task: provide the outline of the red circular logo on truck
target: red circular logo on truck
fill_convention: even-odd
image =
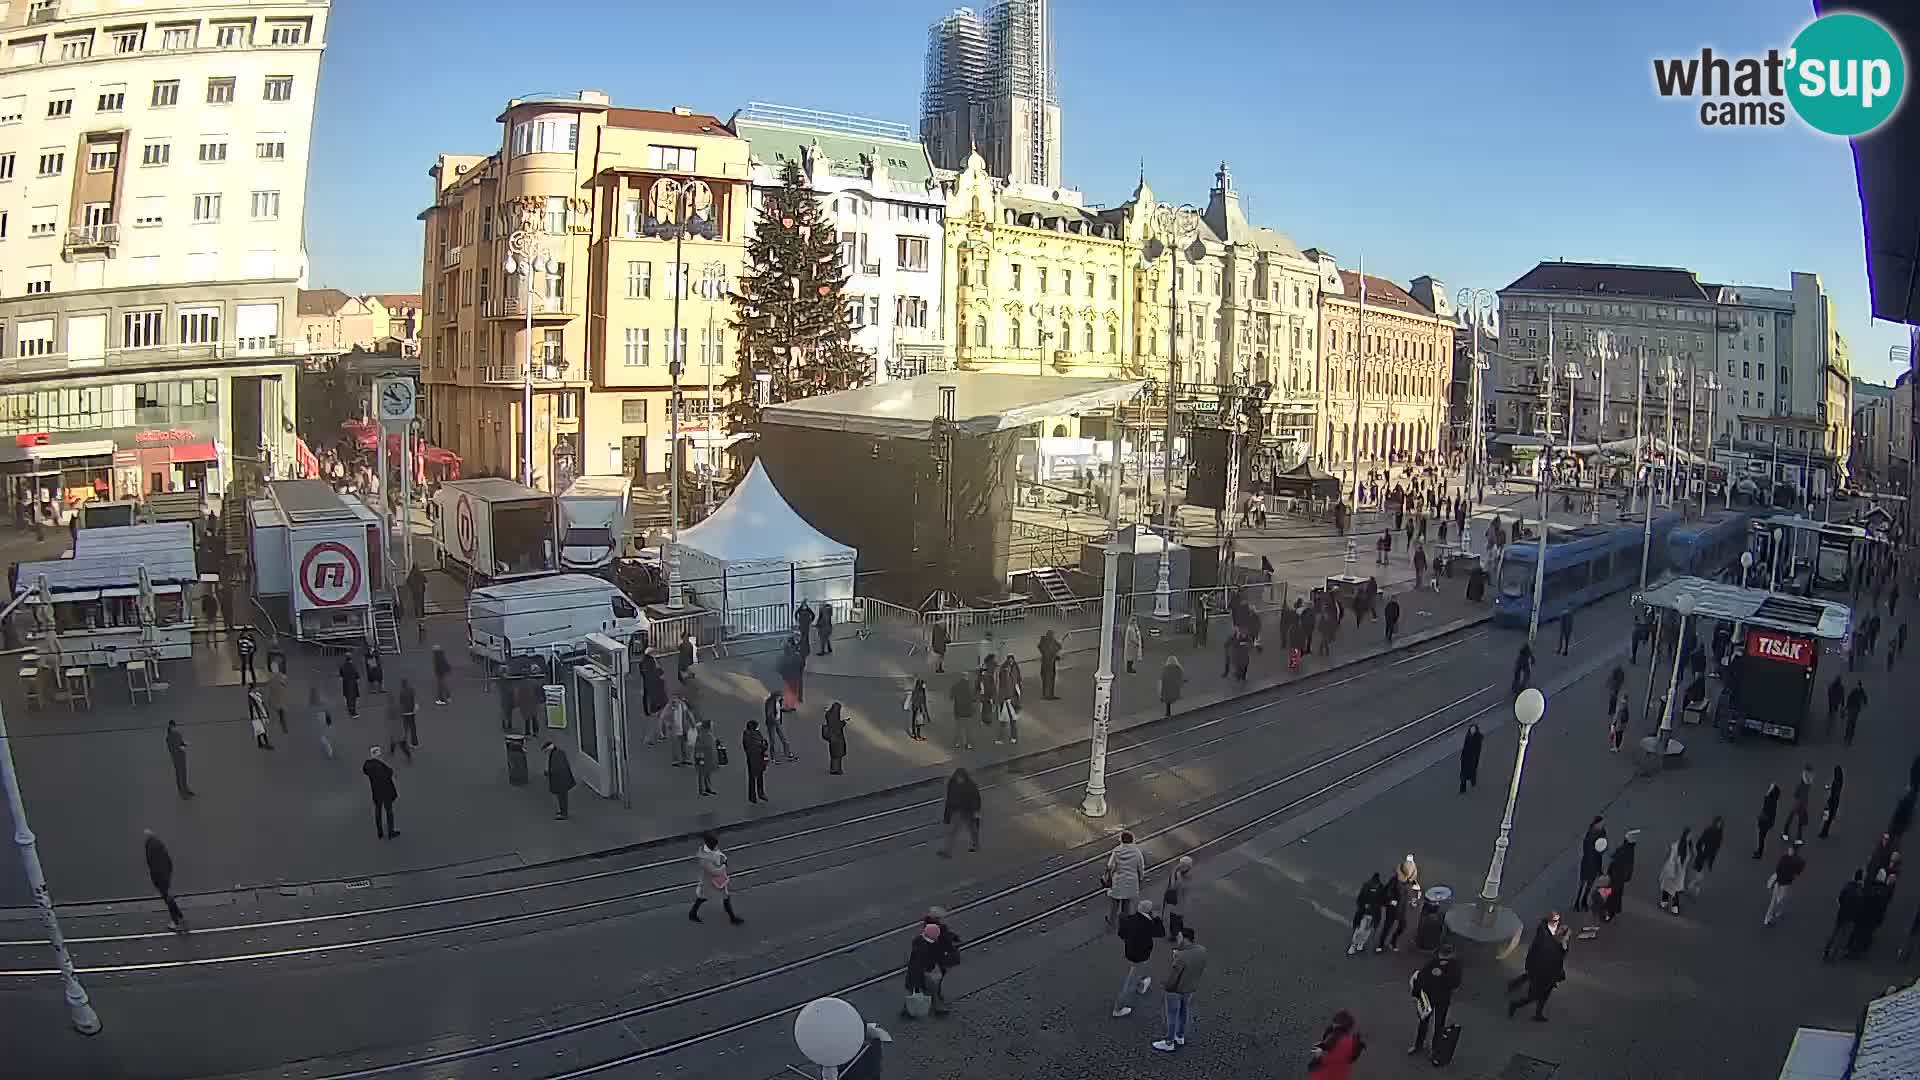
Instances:
[[[302,593],[311,604],[322,607],[342,606],[351,603],[361,586],[362,572],[359,559],[352,549],[339,542],[329,541],[316,544],[306,552],[299,569],[299,583]]]
[[[462,553],[470,558],[474,555],[476,544],[476,530],[470,497],[462,493],[457,502],[456,511],[456,523],[457,537]]]

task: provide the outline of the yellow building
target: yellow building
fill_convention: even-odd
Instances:
[[[1317,260],[1322,270],[1320,320],[1324,365],[1320,382],[1326,392],[1321,429],[1326,433],[1324,463],[1336,467],[1353,462],[1356,447],[1362,467],[1389,463],[1411,463],[1443,450],[1455,325],[1442,285],[1427,278],[1417,279],[1413,293],[1385,279],[1366,274],[1364,322],[1361,317],[1361,274],[1339,268],[1330,255],[1309,249],[1306,255]],[[1355,394],[1356,377],[1361,388],[1357,405]]]
[[[501,147],[487,156],[442,155],[433,169],[435,203],[420,215],[425,227],[424,309],[420,334],[428,436],[462,456],[467,473],[521,474],[524,377],[531,354],[533,473],[539,487],[588,473],[665,474],[671,450],[671,367],[677,313],[685,406],[680,428],[691,452],[717,446],[721,439],[720,385],[734,368],[729,291],[739,275],[748,220],[748,145],[715,117],[680,108],[664,111],[612,107],[604,94],[584,90],[577,98],[512,101],[500,115]],[[688,223],[676,244],[675,221]]]
[[[992,177],[977,151],[948,184],[945,279],[953,300],[946,307],[957,366],[965,370],[1104,378],[1133,373],[1128,347],[1132,329],[1132,290],[1139,249],[1137,239],[1129,241],[1124,215],[1086,209],[1076,192],[1007,184]]]

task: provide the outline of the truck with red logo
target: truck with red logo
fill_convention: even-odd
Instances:
[[[555,500],[551,495],[502,478],[478,478],[445,482],[435,494],[434,541],[443,567],[471,582],[505,580],[521,576],[552,573],[557,569],[554,534]]]

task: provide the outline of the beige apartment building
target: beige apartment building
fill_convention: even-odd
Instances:
[[[101,0],[18,0],[0,6],[0,132],[0,230],[0,471],[14,500],[29,491],[61,491],[66,501],[177,489],[221,490],[240,467],[284,474],[294,461],[296,294],[307,273],[303,234],[309,143],[329,6],[324,0],[175,0],[147,5]]]
[[[1413,461],[1445,450],[1446,412],[1452,375],[1454,319],[1444,286],[1430,278],[1416,278],[1410,290],[1380,277],[1365,275],[1364,322],[1362,318],[1362,274],[1340,268],[1330,254],[1309,250],[1322,269],[1320,325],[1325,366],[1321,376],[1324,393],[1325,464],[1336,468],[1358,460],[1363,467],[1379,463]]]
[[[576,98],[515,100],[499,115],[501,146],[489,155],[442,155],[432,169],[435,201],[419,216],[425,228],[421,349],[429,438],[463,456],[467,474],[521,475],[526,424],[522,398],[531,354],[533,474],[537,486],[552,488],[586,473],[665,474],[671,451],[671,361],[676,350],[683,362],[683,446],[707,447],[721,440],[720,389],[736,358],[727,291],[738,277],[748,229],[749,146],[715,117],[682,108],[661,111],[613,107],[603,93],[583,90]],[[692,212],[676,259],[675,209]]]
[[[370,294],[355,296],[338,289],[303,289],[298,292],[295,337],[305,352],[321,355],[354,351],[416,355],[422,298],[417,294]]]

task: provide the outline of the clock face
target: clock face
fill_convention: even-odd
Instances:
[[[411,385],[403,380],[384,384],[381,395],[381,411],[386,415],[396,417],[406,417],[410,415],[414,402],[414,391]]]

